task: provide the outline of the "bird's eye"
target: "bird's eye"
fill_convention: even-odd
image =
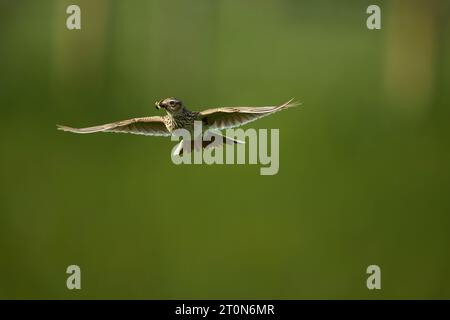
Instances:
[[[169,104],[170,106],[174,106],[175,104],[175,102],[174,101],[170,101]]]

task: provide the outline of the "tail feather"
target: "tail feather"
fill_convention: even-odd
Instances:
[[[231,145],[236,144],[245,144],[245,142],[240,140],[228,137],[216,132],[208,132],[204,134],[207,136],[210,141],[206,140],[202,140],[201,147],[196,145],[194,140],[185,141],[185,140],[180,141],[173,149],[173,155],[177,156],[181,156],[185,153],[189,153],[193,150],[196,151],[200,151],[200,149],[204,149],[217,148],[221,147],[225,144]]]

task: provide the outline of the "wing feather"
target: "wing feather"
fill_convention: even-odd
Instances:
[[[127,133],[142,135],[157,136],[170,136],[171,134],[167,129],[165,125],[163,117],[157,116],[150,117],[136,118],[101,125],[92,127],[82,128],[74,128],[66,126],[58,125],[57,126],[59,130],[83,134],[87,133],[104,132]]]
[[[299,103],[293,103],[291,98],[291,100],[281,105],[277,106],[253,107],[226,107],[210,109],[200,112],[200,116],[204,124],[208,126],[209,129],[223,129],[237,127],[248,123],[269,115],[282,110],[299,105]]]

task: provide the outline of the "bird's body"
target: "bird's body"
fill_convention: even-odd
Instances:
[[[194,130],[194,125],[195,121],[201,121],[203,132],[207,131],[214,132],[218,130],[237,127],[282,110],[298,105],[291,100],[279,106],[257,107],[225,107],[205,110],[200,112],[188,110],[180,100],[173,98],[169,98],[156,102],[157,109],[165,109],[167,114],[164,116],[156,116],[130,119],[93,127],[83,128],[74,128],[58,125],[59,130],[77,133],[116,132],[158,136],[172,136],[177,129],[185,129],[192,133]],[[219,133],[214,134],[223,138],[223,143],[239,143],[240,141],[221,136]]]
[[[200,113],[198,112],[191,112],[185,108],[181,113],[172,115],[168,114],[162,117],[167,130],[171,133],[178,129],[185,129],[193,133],[194,125],[194,121],[200,121],[199,117]]]

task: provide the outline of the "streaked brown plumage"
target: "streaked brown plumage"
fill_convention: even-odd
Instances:
[[[240,126],[285,109],[299,105],[298,103],[292,103],[292,99],[284,104],[277,106],[255,107],[224,107],[205,110],[200,112],[194,111],[189,111],[180,100],[173,98],[167,98],[155,103],[157,109],[164,108],[168,115],[163,116],[158,116],[135,118],[87,128],[74,128],[66,126],[57,125],[58,129],[65,131],[76,133],[115,132],[155,136],[170,136],[175,129],[186,129],[193,132],[194,125],[194,121],[202,121],[203,131],[227,129]],[[226,138],[224,136],[224,142],[228,142]]]

